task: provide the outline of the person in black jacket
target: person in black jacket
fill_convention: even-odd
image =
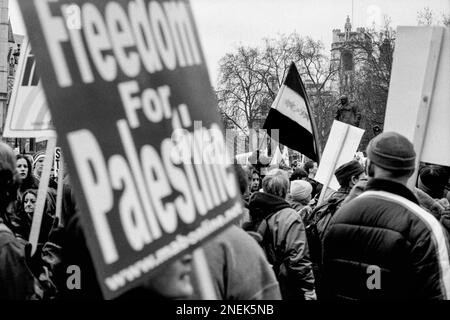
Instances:
[[[369,181],[364,192],[356,198],[341,207],[333,217],[325,234],[323,244],[323,286],[326,299],[380,299],[384,300],[403,299],[450,299],[450,287],[449,240],[442,226],[434,216],[420,207],[416,198],[406,185],[415,168],[415,152],[412,144],[402,135],[392,132],[383,133],[372,139],[367,148]]]

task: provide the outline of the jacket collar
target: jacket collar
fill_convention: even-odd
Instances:
[[[402,184],[391,180],[381,179],[372,178],[367,184],[365,190],[373,190],[384,191],[392,193],[398,195],[407,199],[419,205],[419,203],[416,197],[412,191],[408,188]]]

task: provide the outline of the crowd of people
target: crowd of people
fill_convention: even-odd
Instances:
[[[333,172],[340,186],[338,191],[323,190],[323,186],[314,179],[318,164],[312,161],[293,163],[292,168],[274,168],[262,176],[258,166],[235,166],[245,211],[237,222],[203,246],[216,298],[226,300],[293,299],[297,300],[418,299],[450,299],[450,213],[450,168],[427,164],[420,164],[416,185],[412,188],[408,181],[416,170],[416,156],[412,143],[397,133],[387,132],[376,136],[368,145],[365,159],[357,158],[342,165]],[[45,154],[16,155],[8,145],[0,142],[0,299],[103,299],[91,256],[88,249],[80,216],[68,175],[62,178],[62,199],[61,214],[56,214],[57,179],[53,175],[49,181],[36,253],[32,253],[29,240]],[[137,287],[122,294],[118,299],[202,299],[201,282],[192,271],[192,256],[189,252],[179,259],[154,273]],[[81,271],[80,284],[75,288],[67,284],[68,266],[78,266]]]
[[[274,169],[257,181],[258,171],[249,167],[247,173],[251,180],[251,188],[243,194],[247,212],[240,224],[262,246],[278,280],[283,299],[335,299],[339,300],[378,299],[450,299],[449,237],[450,233],[450,172],[448,167],[422,163],[419,168],[416,185],[412,188],[408,182],[415,171],[416,155],[412,143],[398,133],[389,132],[378,135],[370,143],[366,151],[367,158],[357,157],[337,168],[334,173],[340,187],[335,193],[323,190],[326,195],[322,203],[317,202],[323,186],[313,179],[318,166],[312,160],[301,165],[295,164],[291,170]]]

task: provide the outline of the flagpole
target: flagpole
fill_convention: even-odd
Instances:
[[[317,156],[317,163],[320,163],[321,155],[321,150],[319,147],[318,141],[317,136],[318,138],[318,132],[314,115],[310,109],[310,103],[309,98],[303,83],[300,77],[300,85],[302,86],[303,92],[305,92],[306,105],[310,120],[311,120],[312,133]]]

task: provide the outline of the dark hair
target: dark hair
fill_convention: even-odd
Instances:
[[[253,176],[255,173],[258,177],[259,183],[257,189],[259,190],[261,188],[261,184],[262,180],[261,177],[260,172],[257,172],[259,171],[255,169],[253,170],[252,170],[250,175],[249,178],[252,184],[253,180]],[[254,191],[254,189],[249,190],[252,191]]]
[[[37,190],[35,189],[30,189],[26,190],[23,194],[21,202],[22,202],[22,206],[23,208],[25,196],[28,194],[33,194],[37,199]]]
[[[20,154],[16,156],[16,163],[19,159],[23,159],[27,162],[28,168],[27,177],[21,181],[20,186],[20,191],[25,191],[29,189],[33,189],[38,188],[38,186],[37,182],[32,173],[32,165],[30,159],[26,155]]]
[[[304,178],[308,177],[308,173],[304,170],[300,168],[296,168],[290,178],[290,181],[299,180],[303,179]]]
[[[256,174],[260,180],[261,182],[261,175],[259,171],[255,169],[256,170],[252,170],[250,175],[249,176],[250,180],[253,180],[253,175]]]
[[[6,208],[10,202],[15,200],[18,186],[17,181],[15,158],[14,154],[10,146],[5,143],[0,142],[0,215],[4,215],[3,214]]]
[[[304,167],[303,167],[305,171],[309,174],[310,168],[311,170],[314,166],[314,164],[315,162],[311,160],[307,161],[304,165]]]
[[[422,190],[424,191],[434,198],[442,198],[445,186],[447,182],[446,174],[442,168],[438,166],[431,165],[423,167],[420,171],[419,174],[420,181],[426,190]]]

